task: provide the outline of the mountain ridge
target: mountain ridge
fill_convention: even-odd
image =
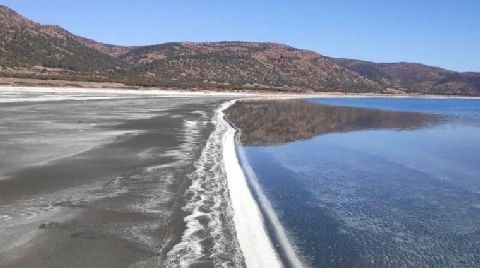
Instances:
[[[443,68],[417,63],[402,62],[394,63],[376,63],[368,61],[340,58],[329,58],[334,62],[363,76],[380,82],[384,87],[391,87],[404,90],[407,92],[414,92],[428,94],[453,94],[478,95],[480,88],[480,73],[470,72],[456,72]]]
[[[144,46],[119,46],[100,42],[76,35],[57,25],[44,25],[34,22],[5,6],[0,6],[0,76],[11,77],[88,81],[113,82],[134,86],[171,87],[209,89],[278,91],[301,92],[323,92],[330,91],[350,93],[388,93],[439,94],[480,96],[480,73],[461,73],[415,63],[375,63],[366,61],[326,57],[314,51],[293,48],[287,45],[267,42],[249,42],[233,41],[196,43],[192,42],[173,42]]]

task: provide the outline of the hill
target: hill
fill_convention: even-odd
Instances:
[[[364,92],[381,91],[382,89],[378,83],[361,76],[356,73],[331,62],[326,58],[316,53],[297,49],[283,45],[270,43],[224,42],[216,43],[171,43],[153,46],[135,48],[120,57],[132,67],[131,72],[157,82],[164,81],[239,88],[248,88],[305,91],[337,91]]]
[[[438,68],[409,63],[387,64],[380,64],[355,60],[329,58],[312,51],[303,50],[276,43],[230,42],[202,43],[169,43],[148,46],[128,47],[106,44],[75,35],[58,26],[42,25],[32,21],[5,6],[0,6],[0,76],[5,77],[106,82],[114,82],[134,86],[177,87],[185,88],[210,89],[286,91],[305,92],[331,91],[342,92],[372,92],[379,93],[398,92],[440,94],[480,95],[479,73],[459,73]]]
[[[17,72],[24,72],[32,74],[45,73],[71,74],[72,73],[89,75],[97,73],[112,73],[119,68],[125,68],[125,64],[120,60],[101,51],[103,50],[114,49],[107,46],[78,37],[57,26],[43,25],[33,22],[21,16],[17,13],[4,6],[0,6],[0,65],[4,71]],[[98,48],[94,47],[98,44]]]
[[[379,82],[384,86],[411,93],[436,94],[463,95],[480,95],[480,73],[476,73],[470,72],[462,73],[416,63],[376,63],[365,61],[346,59],[340,59],[330,58],[330,60],[369,79]]]

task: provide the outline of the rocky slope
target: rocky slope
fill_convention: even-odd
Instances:
[[[461,73],[435,67],[414,63],[376,63],[365,61],[346,59],[338,59],[330,58],[330,60],[369,79],[380,82],[383,86],[414,93],[434,94],[469,95],[480,95],[480,73],[475,73],[471,72]]]
[[[125,47],[101,43],[75,35],[58,26],[42,25],[27,19],[5,6],[0,6],[0,76],[6,77],[115,82],[138,86],[153,86],[195,88],[283,91],[295,91],[299,92],[312,91],[363,92],[383,93],[395,91],[444,94],[480,95],[479,73],[458,73],[442,69],[415,64],[378,64],[353,60],[328,58],[315,52],[297,49],[285,45],[270,43],[228,42],[206,43],[169,43],[157,45],[136,47]]]
[[[32,73],[46,73],[50,72],[59,73],[82,73],[86,74],[99,73],[113,73],[116,69],[125,67],[125,63],[101,51],[109,49],[109,46],[105,46],[99,43],[89,43],[87,39],[80,38],[57,26],[43,25],[38,24],[23,17],[3,5],[0,9],[0,65],[4,70],[11,71],[20,71]]]
[[[270,43],[224,42],[216,43],[171,43],[154,46],[136,48],[120,57],[133,66],[132,72],[155,81],[173,81],[226,86],[232,86],[238,88],[274,88],[279,90],[342,91],[356,92],[375,91],[382,91],[381,86],[376,82],[361,76],[354,72],[333,63],[326,58],[316,53],[297,49],[283,45]]]

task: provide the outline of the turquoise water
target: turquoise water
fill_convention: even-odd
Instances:
[[[480,100],[440,99],[339,98],[335,99],[316,99],[287,105],[270,102],[268,108],[248,107],[250,113],[256,109],[267,118],[262,124],[265,128],[243,126],[242,133],[250,138],[242,140],[241,148],[260,185],[301,257],[308,266],[317,267],[480,267]],[[320,122],[313,123],[313,118],[328,118]],[[292,120],[285,119],[289,113],[296,114]],[[312,118],[305,115],[307,110],[315,114]],[[281,139],[283,128],[289,137]],[[331,106],[358,107],[354,108],[331,108]],[[272,229],[270,233],[275,241],[276,234]],[[273,117],[282,117],[282,120],[272,121]],[[261,117],[256,113],[255,118],[261,122]],[[430,114],[439,115],[429,119]]]

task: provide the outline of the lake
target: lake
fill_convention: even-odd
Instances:
[[[294,266],[296,257],[306,266],[319,267],[480,267],[480,100],[465,99],[381,98],[321,98],[304,100],[239,101],[226,112],[227,118],[241,131],[237,151],[251,188],[262,211],[272,241],[286,266]]]

